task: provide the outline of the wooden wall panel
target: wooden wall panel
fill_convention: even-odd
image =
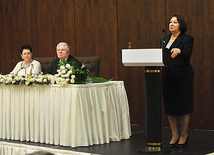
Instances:
[[[182,14],[185,18],[188,25],[188,29],[187,34],[194,36],[194,48],[191,60],[195,73],[194,78],[194,102],[195,110],[191,117],[190,126],[192,128],[202,128],[209,129],[214,128],[214,124],[211,116],[214,108],[213,102],[214,98],[213,93],[214,95],[213,74],[214,76],[213,69],[213,61],[214,57],[213,50],[213,43],[212,39],[214,35],[213,27],[214,17],[213,19],[214,7],[214,1],[210,0],[176,0],[172,1],[168,0],[166,2],[166,14],[167,20],[172,14],[177,13]]]
[[[77,56],[100,56],[100,63],[101,61],[100,68],[101,68],[100,72],[100,76],[103,77],[116,80],[118,79],[118,67],[117,38],[117,23],[116,0],[80,0],[82,1],[75,0],[75,22],[76,44],[76,52]]]
[[[144,67],[124,67],[121,62],[121,49],[128,48],[128,42],[131,41],[132,43],[132,48],[156,48],[160,46],[160,41],[162,33],[162,29],[165,28],[165,5],[164,0],[122,0],[118,0],[118,33],[119,45],[118,43],[119,51],[118,49],[119,55],[119,79],[125,81],[126,88],[128,96],[130,108],[131,118],[131,122],[135,124],[145,124],[145,78]]]
[[[4,23],[3,8],[3,1],[0,1],[0,21],[3,21],[1,22],[0,31],[0,74],[4,71],[3,67],[3,63],[4,63],[1,57],[4,57],[4,52],[5,54],[4,49],[4,24],[2,23]]]
[[[214,103],[213,105],[214,99],[214,60],[214,51],[213,53],[214,47],[213,37],[214,35],[214,1],[212,0],[211,1],[205,0],[204,3],[204,16],[202,17],[204,20],[204,28],[203,35],[204,37],[202,39],[204,43],[204,47],[203,47],[201,52],[204,53],[205,50],[206,52],[206,56],[205,61],[207,61],[203,68],[205,71],[203,72],[206,76],[205,83],[203,80],[199,80],[195,82],[196,87],[198,82],[202,83],[201,82],[205,84],[206,86],[204,92],[202,96],[206,96],[202,99],[205,99],[200,103],[204,108],[204,109],[202,113],[204,118],[203,123],[203,127],[201,128],[208,129],[214,129],[213,113],[214,107]],[[197,127],[201,127],[197,122],[197,118],[194,120],[194,124],[197,124]],[[198,62],[198,66],[201,63],[197,61],[198,56],[195,55],[194,60]],[[201,72],[197,72],[199,77],[201,76]],[[198,96],[202,94],[197,94],[197,101],[200,97]],[[194,116],[197,117],[197,112],[196,114],[195,112]],[[202,89],[199,86],[198,89]],[[197,48],[199,46],[196,46],[196,50]],[[197,43],[200,43],[200,39],[199,42]]]
[[[19,51],[22,45],[27,44],[31,45],[34,51],[38,50],[37,49],[37,35],[36,22],[37,24],[36,15],[36,0],[27,1],[25,0],[14,0],[12,1],[8,0],[4,0],[3,3],[3,10],[2,8],[3,16],[3,21],[1,24],[3,28],[4,32],[2,40],[3,45],[4,45],[2,50],[1,53],[1,65],[7,70],[3,73],[9,73],[14,67],[16,63],[20,60],[21,60],[20,53]],[[14,58],[16,61],[14,64],[9,67],[6,66],[11,63]]]
[[[71,55],[75,56],[75,43],[74,22],[74,0],[37,0],[38,9],[37,10],[37,15],[38,21],[37,25],[38,31],[38,56],[49,57],[47,56],[51,57],[56,56],[56,46],[59,42],[63,41],[68,43],[71,47]]]

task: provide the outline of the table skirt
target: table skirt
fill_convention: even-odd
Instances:
[[[107,83],[72,85],[61,86],[59,85],[33,85],[29,86],[21,85],[0,85],[0,138],[5,139],[36,142],[58,145],[75,147],[80,146],[87,146],[95,144],[101,144],[108,143],[111,141],[119,141],[122,139],[129,139],[131,135],[129,109],[127,97],[123,81],[112,81]]]

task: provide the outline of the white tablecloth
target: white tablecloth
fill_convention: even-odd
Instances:
[[[54,85],[33,85],[29,86],[21,85],[0,85],[0,138],[6,139],[37,142],[58,145],[75,147],[80,146],[87,146],[95,144],[101,144],[108,143],[111,141],[119,141],[122,139],[129,139],[131,135],[129,109],[127,97],[123,81],[110,81],[112,82],[93,84],[71,85],[64,86]]]

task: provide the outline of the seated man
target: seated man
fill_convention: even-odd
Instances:
[[[68,44],[64,42],[60,42],[56,47],[57,58],[56,58],[51,62],[51,66],[50,67],[48,73],[53,75],[56,74],[57,74],[58,65],[59,61],[64,60],[68,61],[66,62],[78,61],[78,60],[71,56],[70,53],[70,48]]]

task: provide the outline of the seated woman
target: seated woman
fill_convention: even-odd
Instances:
[[[34,74],[36,75],[40,73],[41,71],[41,66],[40,62],[37,61],[32,59],[32,49],[29,45],[25,45],[21,47],[20,52],[22,54],[20,54],[23,60],[23,61],[18,62],[14,69],[13,70],[10,74],[25,75],[30,74]],[[33,72],[32,70],[33,68]]]

